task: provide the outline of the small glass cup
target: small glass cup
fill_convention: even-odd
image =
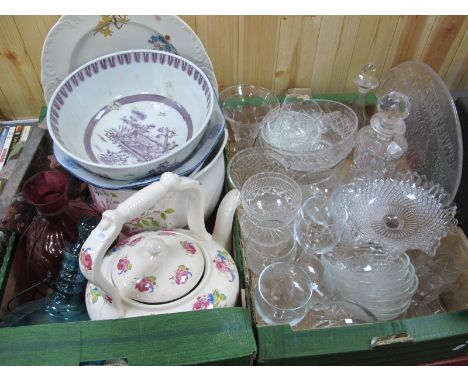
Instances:
[[[263,321],[269,325],[284,325],[288,324],[295,327],[306,315],[310,307],[310,301],[313,294],[313,286],[307,272],[301,267],[290,263],[278,262],[269,265],[261,272],[255,290],[255,305],[257,313]]]
[[[248,267],[254,273],[259,275],[264,268],[273,263],[280,262],[292,262],[295,256],[296,250],[296,244],[291,226],[284,226],[277,228],[266,228],[256,227],[250,233],[246,241],[244,250]],[[273,221],[269,226],[276,226]]]
[[[246,180],[241,190],[241,201],[242,207],[246,215],[257,225],[263,227],[269,227],[265,224],[272,222],[281,222],[282,226],[292,223],[301,205],[302,199],[302,193],[298,184],[291,178],[283,174],[272,172],[263,172],[255,175]],[[276,226],[270,228],[277,228],[277,224]]]
[[[333,249],[341,241],[346,225],[348,216],[345,208],[342,208],[338,202],[332,197],[330,200],[323,192],[310,197],[304,201],[294,223],[295,238],[304,251],[319,255],[326,253]]]
[[[244,85],[237,85],[229,87],[220,92],[219,97],[220,106],[227,121],[233,135],[234,141],[230,148],[231,154],[235,153],[245,148],[253,146],[262,122],[265,116],[274,109],[279,109],[280,105],[278,98],[268,89],[259,86],[246,84]]]
[[[247,179],[256,174],[262,172],[275,172],[290,176],[290,167],[288,161],[281,155],[272,150],[265,149],[257,147],[250,147],[242,150],[235,154],[229,161],[227,168],[227,176],[231,186],[240,190]]]

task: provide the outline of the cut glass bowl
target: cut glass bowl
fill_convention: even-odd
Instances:
[[[432,256],[438,247],[442,238],[446,236],[457,222],[454,218],[456,211],[456,206],[444,206],[448,195],[439,185],[434,185],[427,183],[426,179],[414,173],[397,174],[385,179],[376,179],[358,180],[345,186],[338,191],[344,205],[348,211],[350,226],[355,241],[373,243],[383,246],[387,251],[400,253],[412,249],[418,249]]]
[[[322,111],[320,118],[320,125],[321,129],[320,136],[314,144],[305,151],[300,151],[288,150],[276,147],[270,144],[267,136],[269,130],[263,126],[261,132],[258,136],[258,146],[265,147],[271,149],[281,154],[290,162],[292,170],[302,172],[317,172],[332,168],[345,159],[353,148],[358,127],[358,119],[354,111],[347,106],[339,102],[324,100],[315,100]],[[266,117],[267,122],[275,114],[272,114]],[[277,113],[277,111],[273,111],[272,113]]]

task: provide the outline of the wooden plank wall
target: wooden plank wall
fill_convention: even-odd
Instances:
[[[439,72],[451,90],[468,89],[468,16],[183,16],[184,20],[197,32],[211,57],[220,88],[239,83],[255,83],[271,89],[280,94],[290,87],[310,87],[313,92],[341,92],[354,90],[353,78],[367,61],[375,61],[380,73],[405,60],[417,59],[426,62]],[[35,117],[44,102],[40,80],[40,58],[43,42],[49,30],[59,16],[0,16],[0,119]]]

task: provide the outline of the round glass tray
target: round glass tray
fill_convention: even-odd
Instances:
[[[430,66],[418,61],[407,61],[396,66],[382,75],[379,92],[398,91],[408,95],[410,99],[411,111],[406,120],[407,129],[405,134],[408,144],[408,149],[406,157],[409,169],[425,176],[428,181],[441,185],[450,195],[447,201],[447,205],[453,201],[459,186],[461,178],[463,154],[461,128],[454,102],[446,85],[442,79]]]

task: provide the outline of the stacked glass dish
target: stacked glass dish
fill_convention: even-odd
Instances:
[[[407,310],[411,303],[412,298],[418,287],[418,278],[407,254],[389,255],[389,253],[381,248],[369,245],[356,247],[340,247],[329,253],[322,255],[321,260],[323,265],[333,278],[336,286],[336,292],[348,301],[355,303],[368,310],[380,321],[391,320],[396,318]]]
[[[283,156],[290,162],[292,170],[299,173],[316,172],[332,169],[344,160],[352,150],[358,127],[358,120],[356,114],[347,106],[341,103],[327,100],[313,100],[309,98],[303,99],[296,95],[290,95],[294,98],[284,103],[280,110],[276,109],[271,112],[265,117],[263,126],[258,137],[258,146],[275,151]]]

